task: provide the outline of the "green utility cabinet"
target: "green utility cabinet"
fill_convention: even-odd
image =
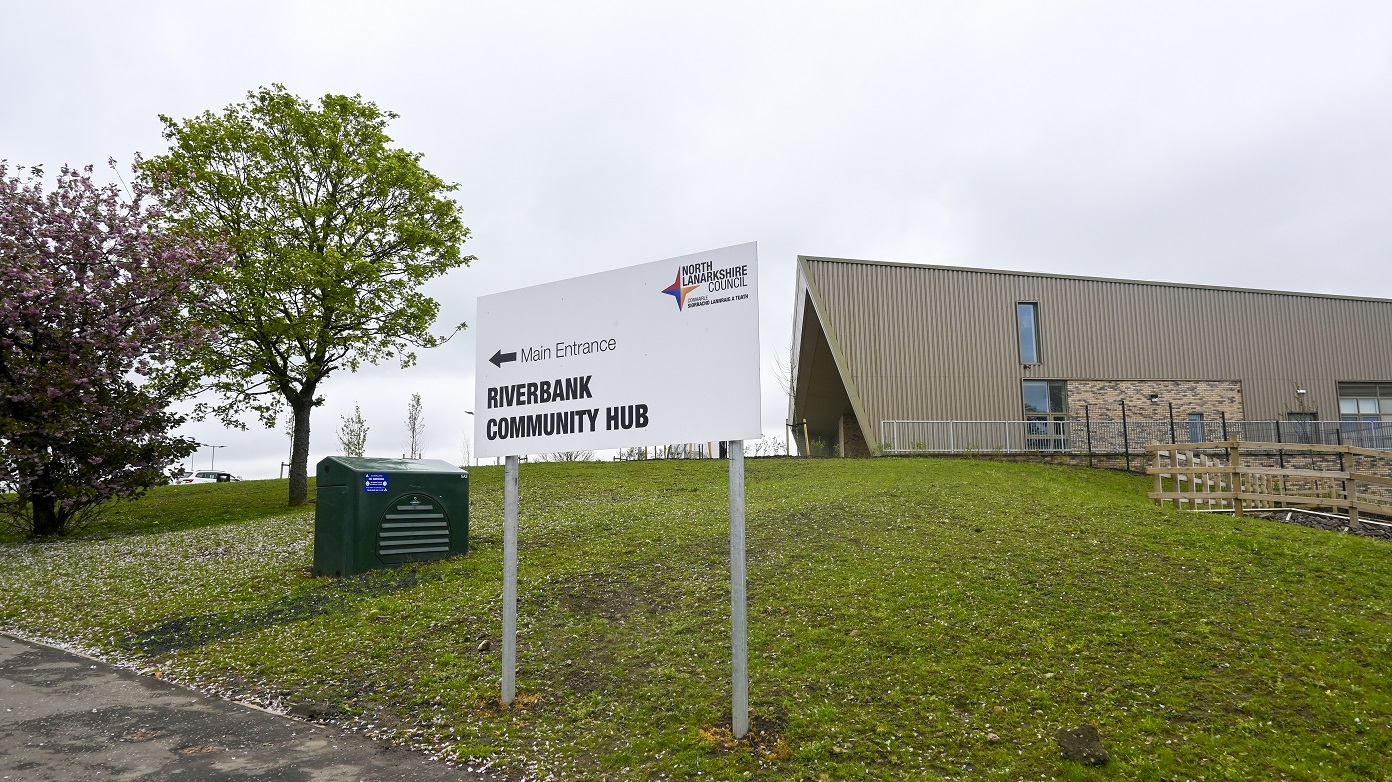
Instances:
[[[341,457],[328,457],[318,463],[313,565],[315,576],[342,577],[409,562],[445,558],[468,553],[468,472],[444,461]]]

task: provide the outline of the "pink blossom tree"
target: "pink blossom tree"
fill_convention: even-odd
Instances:
[[[45,193],[42,170],[14,171],[0,160],[0,492],[0,520],[31,536],[64,534],[90,519],[104,502],[132,497],[165,480],[162,469],[193,452],[196,442],[169,434],[184,418],[167,410],[182,389],[152,379],[153,373],[199,339],[193,284],[222,263],[223,250],[171,232],[139,183],[127,200],[118,188],[94,184],[90,165],[81,171],[63,167],[51,190]]]

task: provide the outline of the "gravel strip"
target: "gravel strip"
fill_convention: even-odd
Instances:
[[[1253,512],[1246,514],[1255,517],[1334,532],[1358,535],[1392,542],[1392,527],[1366,522],[1360,525],[1359,529],[1351,528],[1346,518],[1325,516],[1292,509],[1288,510]]]

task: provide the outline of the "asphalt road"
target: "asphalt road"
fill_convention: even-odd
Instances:
[[[328,782],[368,780],[502,782],[503,777],[475,775],[357,735],[223,701],[73,654],[0,634],[0,780],[37,780],[63,782],[114,780],[195,780],[211,782],[261,780]]]

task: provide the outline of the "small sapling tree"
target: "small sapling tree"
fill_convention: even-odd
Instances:
[[[407,458],[414,459],[423,459],[423,450],[425,442],[425,424],[422,401],[419,393],[414,393],[408,403],[407,416],[405,423],[407,431]]]
[[[165,480],[163,469],[195,451],[196,442],[169,434],[184,419],[166,409],[183,389],[150,380],[152,371],[190,349],[201,338],[191,282],[207,276],[221,263],[221,248],[166,231],[159,210],[148,206],[150,196],[138,183],[127,201],[116,187],[94,184],[90,166],[80,171],[64,167],[47,193],[39,168],[16,174],[0,160],[0,492],[0,517],[11,527],[31,536],[63,534],[82,524],[105,501],[132,497]]]
[[[353,416],[341,416],[342,422],[338,432],[339,445],[343,455],[351,457],[364,457],[366,440],[369,428],[361,414],[360,408],[356,403]]]

